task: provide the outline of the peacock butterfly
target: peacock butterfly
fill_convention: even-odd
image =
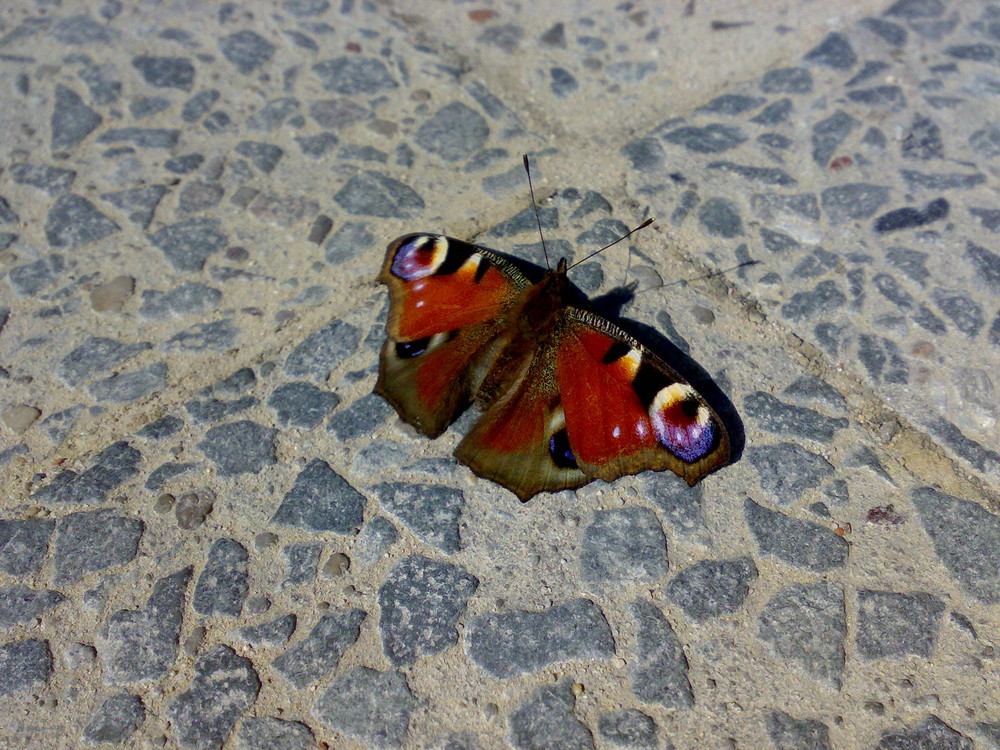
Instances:
[[[672,470],[691,485],[730,461],[730,439],[723,421],[702,396],[668,364],[611,321],[587,309],[567,277],[568,264],[565,258],[533,284],[515,261],[497,252],[449,237],[417,233],[401,236],[389,244],[379,280],[389,287],[390,306],[375,392],[385,398],[405,421],[430,438],[439,436],[474,400],[484,411],[454,452],[457,459],[480,476],[499,483],[525,502],[539,492],[576,488],[596,479],[607,481],[646,470]]]

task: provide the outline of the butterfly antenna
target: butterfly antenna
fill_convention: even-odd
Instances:
[[[642,223],[614,241],[591,253],[579,261],[576,262],[568,267],[572,268],[584,262],[597,255],[618,243],[626,239],[634,233],[652,224],[654,220],[653,218],[648,218]]]
[[[533,190],[529,161],[527,154],[523,154],[523,162],[529,185],[529,192],[531,197],[531,201],[535,216],[547,268],[551,269],[540,221],[540,217]]]
[[[742,268],[760,264],[763,261],[755,260],[747,260],[731,267],[711,272],[700,276],[687,279],[681,279],[659,286],[660,289],[679,284],[685,285],[690,282],[716,277]]]

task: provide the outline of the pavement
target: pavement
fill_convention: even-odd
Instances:
[[[974,0],[724,3],[579,2],[560,4],[295,0],[236,3],[9,0],[0,11],[0,367],[0,748],[267,748],[1000,748],[1000,236],[1000,6]],[[621,313],[665,337],[703,368],[736,409],[742,444],[734,462],[691,488],[671,474],[650,472],[522,502],[450,457],[474,413],[434,441],[418,435],[372,392],[387,312],[387,291],[375,281],[389,240],[409,231],[439,232],[533,260],[540,251],[520,154],[531,155],[547,244],[576,259],[651,215],[656,224],[572,271],[574,281],[595,297],[630,283],[636,293]]]

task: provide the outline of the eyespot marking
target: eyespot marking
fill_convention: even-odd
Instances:
[[[666,449],[685,462],[691,463],[705,456],[711,449],[715,439],[715,426],[709,410],[698,398],[692,386],[682,383],[674,383],[658,391],[649,408],[649,413],[657,439]]]
[[[390,268],[392,274],[405,281],[413,281],[435,274],[444,262],[448,254],[448,242],[446,238],[423,235],[411,239],[401,245],[397,249]]]

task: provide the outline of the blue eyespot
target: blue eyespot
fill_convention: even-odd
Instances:
[[[549,447],[550,456],[556,467],[564,469],[570,469],[579,468],[569,443],[567,431],[563,428],[554,433],[550,438]]]

